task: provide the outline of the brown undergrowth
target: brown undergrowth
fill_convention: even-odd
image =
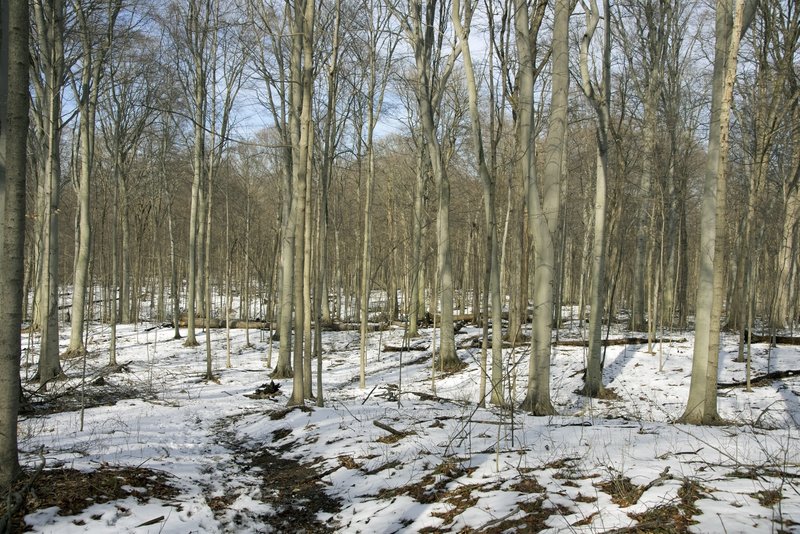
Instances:
[[[23,521],[24,516],[37,510],[54,507],[59,509],[58,514],[62,516],[71,516],[79,514],[90,506],[125,499],[132,496],[140,503],[145,503],[154,498],[169,502],[179,493],[167,473],[141,467],[111,466],[103,466],[95,471],[85,472],[70,468],[60,468],[41,471],[36,477],[33,473],[24,473],[11,492],[20,492],[30,481],[30,486],[19,509],[10,520],[10,532],[22,532],[25,527]],[[4,494],[0,506],[0,517],[6,516],[8,498]],[[87,524],[84,519],[75,519],[75,525]],[[100,518],[92,516],[92,521]]]

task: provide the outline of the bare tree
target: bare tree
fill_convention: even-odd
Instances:
[[[37,206],[38,240],[39,261],[37,291],[35,302],[37,310],[35,322],[41,330],[41,349],[37,375],[42,386],[62,374],[59,358],[58,329],[58,222],[61,169],[60,157],[62,130],[65,123],[62,114],[62,99],[68,62],[65,56],[65,32],[66,8],[64,0],[34,0],[32,10],[31,56],[33,63],[33,80],[34,98],[32,104],[35,136],[34,141],[37,165],[35,169],[38,177]]]
[[[322,380],[322,322],[330,323],[331,319],[330,308],[328,302],[328,287],[327,283],[328,261],[329,192],[338,141],[336,111],[340,82],[340,74],[342,11],[341,0],[335,0],[331,53],[328,60],[327,75],[326,114],[322,134],[322,166],[320,177],[319,217],[316,246],[317,250],[317,266],[314,292],[315,326],[315,348],[314,355],[317,360],[317,374],[316,405],[320,407],[324,406]]]
[[[366,136],[367,178],[365,188],[365,200],[363,228],[361,280],[360,289],[361,308],[360,343],[359,347],[360,363],[359,384],[362,389],[366,386],[366,350],[371,270],[371,230],[373,187],[375,179],[375,147],[374,139],[375,129],[380,118],[394,52],[398,42],[390,36],[388,24],[391,19],[389,11],[382,2],[370,0],[365,7],[369,24],[366,30],[366,48],[367,88],[364,96],[367,106]],[[381,50],[385,51],[381,56]]]
[[[121,315],[117,311],[122,308],[124,318],[128,318],[130,310],[130,235],[128,205],[128,184],[131,166],[145,130],[154,117],[151,106],[154,93],[152,77],[153,58],[134,50],[147,50],[148,40],[121,40],[117,38],[114,44],[117,48],[107,69],[108,85],[105,98],[100,102],[100,123],[103,139],[110,162],[110,175],[113,187],[112,244],[112,271],[111,334],[109,352],[109,365],[116,365],[116,328]],[[119,237],[121,233],[122,237],[121,247]]]
[[[29,96],[28,91],[29,69],[29,15],[27,2],[3,2],[0,7],[0,127],[0,300],[3,304],[0,314],[0,491],[8,490],[20,472],[18,455],[17,434],[20,388],[22,297],[24,265],[23,257],[25,232],[25,195]]]
[[[78,105],[79,121],[80,167],[77,191],[79,202],[78,248],[76,254],[71,313],[71,334],[67,354],[79,355],[85,352],[83,336],[87,292],[89,288],[89,266],[92,237],[90,221],[90,199],[95,151],[96,114],[106,59],[111,48],[117,18],[122,6],[121,0],[114,0],[104,3],[96,3],[89,0],[72,0],[73,10],[76,16],[81,52],[80,70],[72,75],[73,88]],[[93,303],[93,295],[88,300]]]
[[[415,87],[422,133],[439,195],[439,203],[437,216],[438,263],[441,298],[441,319],[440,328],[441,338],[439,350],[441,367],[446,368],[458,367],[460,363],[455,349],[454,332],[454,290],[452,270],[452,257],[450,235],[450,184],[441,143],[437,132],[435,115],[441,104],[445,86],[453,68],[457,54],[456,49],[446,57],[444,66],[438,76],[436,67],[441,60],[441,48],[443,37],[443,27],[447,24],[444,15],[439,16],[439,5],[436,0],[409,0],[406,12],[399,15],[406,37],[413,50],[416,69]]]
[[[603,6],[604,20],[604,33],[602,55],[601,79],[599,83],[591,78],[590,69],[590,46],[600,20],[600,14],[596,0],[591,0],[588,5],[584,3],[586,14],[586,28],[581,39],[580,52],[581,90],[592,106],[596,115],[596,160],[594,214],[594,237],[592,247],[592,261],[590,299],[589,345],[584,390],[585,395],[595,397],[601,395],[603,390],[602,378],[601,331],[602,321],[605,311],[605,271],[607,232],[606,226],[608,161],[608,138],[610,117],[611,75],[611,33],[609,0],[604,0]]]
[[[314,59],[313,55],[315,8],[314,0],[297,1],[292,7],[287,4],[287,13],[291,13],[292,41],[290,69],[290,77],[292,81],[289,120],[289,127],[292,143],[292,175],[293,183],[290,221],[294,229],[294,307],[295,317],[293,367],[293,390],[289,400],[290,405],[303,404],[305,396],[305,386],[303,362],[303,334],[300,327],[304,324],[304,313],[312,311],[305,309],[304,286],[304,264],[311,259],[305,257],[306,198],[312,161],[311,157],[313,128],[312,121],[312,103],[314,79]],[[282,344],[286,341],[281,339]]]
[[[488,288],[491,301],[492,350],[491,389],[491,403],[502,404],[503,377],[502,368],[502,296],[500,292],[500,276],[495,201],[495,177],[491,175],[485,154],[478,101],[478,89],[469,42],[469,33],[475,7],[471,0],[467,0],[463,9],[463,20],[460,0],[452,0],[452,20],[463,60],[469,101],[469,111],[472,130],[472,141],[478,165],[478,170],[483,186],[484,213],[486,230],[488,237],[487,242]],[[482,405],[485,401],[485,394],[482,390],[479,401]],[[489,373],[484,363],[483,373]],[[495,103],[490,101],[489,106],[495,107]],[[488,309],[483,310],[488,315]]]
[[[187,92],[191,95],[194,136],[193,151],[193,174],[189,231],[187,310],[187,335],[184,346],[198,346],[195,331],[195,321],[197,313],[197,297],[203,293],[198,286],[198,278],[202,279],[201,272],[204,228],[203,219],[205,208],[204,199],[206,144],[205,138],[208,101],[208,48],[211,35],[211,18],[214,11],[214,0],[190,0],[182,29],[181,40],[185,40],[189,57],[186,86]]]
[[[534,181],[529,185],[528,200],[529,228],[532,234],[534,257],[533,328],[527,392],[521,408],[538,415],[549,415],[555,413],[550,397],[551,334],[553,313],[560,314],[560,309],[554,310],[553,292],[556,276],[555,236],[559,225],[559,213],[561,205],[561,183],[563,160],[567,139],[567,114],[569,82],[569,18],[574,5],[570,0],[557,0],[553,27],[550,111],[545,149],[545,165],[541,184]]]
[[[253,58],[253,67],[258,77],[265,82],[265,91],[259,98],[271,114],[273,124],[283,144],[280,149],[281,189],[280,233],[280,258],[278,278],[278,338],[280,342],[278,360],[272,374],[273,378],[289,378],[293,376],[291,353],[292,347],[291,335],[293,318],[292,301],[294,282],[294,251],[295,229],[292,224],[291,213],[293,193],[292,167],[293,163],[292,144],[289,122],[291,80],[288,55],[290,47],[285,46],[286,35],[291,34],[290,19],[283,17],[271,3],[256,1],[249,3],[250,17],[256,29],[264,34],[268,39],[259,39],[251,54]]]
[[[755,270],[765,248],[764,235],[766,225],[758,220],[758,212],[763,211],[774,197],[767,189],[771,160],[786,125],[794,120],[800,94],[796,86],[796,74],[792,64],[800,46],[800,6],[793,2],[766,0],[759,3],[759,23],[753,32],[754,64],[753,84],[743,84],[744,98],[743,108],[738,114],[743,125],[745,152],[748,156],[747,206],[740,238],[740,250],[738,254],[735,281],[727,319],[729,325],[740,331],[740,358],[742,362],[745,331],[752,330],[753,311],[757,301]],[[776,309],[765,312],[773,327],[780,328],[790,326],[790,313],[787,307],[791,285],[787,276],[791,271],[791,264],[786,262],[792,249],[790,245],[778,253],[783,284],[775,285]],[[787,211],[788,220],[794,220],[791,203],[794,175],[789,172],[780,196]],[[785,241],[788,233],[781,232]]]
[[[212,306],[210,273],[212,222],[213,185],[222,163],[231,127],[231,115],[234,103],[242,84],[242,79],[245,62],[236,25],[225,20],[219,4],[215,4],[211,20],[210,64],[208,70],[210,87],[208,115],[208,144],[205,182],[206,186],[205,239],[204,265],[205,281],[205,318],[206,336],[205,340],[207,365],[206,377],[209,381],[213,379],[210,324]]]
[[[655,164],[658,117],[658,104],[661,97],[661,87],[669,43],[669,24],[676,6],[651,0],[640,3],[636,3],[624,7],[633,20],[630,40],[638,40],[636,46],[629,42],[627,35],[623,34],[624,44],[632,72],[641,71],[634,81],[643,104],[642,130],[643,148],[639,185],[638,222],[636,226],[636,254],[633,266],[633,293],[630,329],[642,331],[649,325],[646,320],[647,276],[652,239],[648,239],[655,208],[653,194],[657,168]],[[656,317],[649,317],[651,327]]]
[[[723,237],[721,233],[726,215],[726,169],[730,110],[740,37],[752,19],[755,3],[749,0],[718,0],[715,21],[715,49],[712,91],[711,118],[702,202],[701,223],[700,260],[696,305],[696,325],[690,391],[686,409],[680,420],[692,424],[710,424],[719,421],[717,409],[717,383],[720,319],[722,303],[723,255]]]

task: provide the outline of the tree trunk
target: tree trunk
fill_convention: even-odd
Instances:
[[[278,333],[280,342],[278,360],[272,374],[272,378],[291,378],[293,374],[291,358],[292,342],[291,338],[293,317],[292,300],[294,281],[294,250],[295,230],[293,225],[292,206],[294,193],[292,183],[291,156],[285,162],[285,167],[283,171],[283,183],[281,215],[280,269]]]
[[[556,0],[552,50],[551,106],[545,150],[545,164],[541,188],[541,202],[536,182],[531,183],[528,198],[529,228],[532,234],[534,257],[533,319],[528,384],[526,395],[520,407],[536,415],[551,415],[555,413],[550,396],[550,372],[552,319],[554,311],[553,289],[555,278],[555,247],[554,238],[559,225],[558,217],[561,206],[561,193],[560,188],[566,143],[569,75],[569,20],[571,9],[571,0]]]
[[[441,72],[434,72],[432,61],[435,43],[439,45],[435,53],[437,60],[441,57],[441,41],[434,37],[434,26],[437,19],[437,2],[433,0],[425,3],[424,9],[421,0],[413,0],[409,5],[406,23],[407,36],[414,53],[416,69],[416,92],[421,128],[434,179],[439,193],[439,201],[437,221],[438,274],[440,281],[441,302],[440,351],[440,363],[443,368],[457,368],[460,364],[455,349],[453,315],[454,307],[454,292],[451,257],[450,226],[450,185],[443,153],[436,126],[435,111],[440,103],[443,88],[453,69],[455,54],[448,56],[447,64]],[[434,89],[433,77],[438,74]],[[443,17],[438,23],[444,25],[445,21]]]
[[[647,86],[644,105],[644,123],[643,127],[644,149],[640,182],[640,193],[639,218],[636,230],[636,258],[633,266],[634,270],[633,300],[631,314],[631,329],[637,331],[643,331],[647,328],[645,308],[646,287],[645,274],[648,255],[648,245],[651,240],[647,240],[647,234],[653,208],[653,200],[650,194],[655,155],[655,140],[657,124],[656,118],[658,93],[656,87],[658,73],[653,67],[646,80]]]
[[[292,221],[295,230],[294,265],[295,342],[293,361],[294,370],[293,381],[293,390],[288,405],[304,404],[303,334],[299,329],[304,324],[304,314],[312,310],[304,310],[303,283],[304,264],[308,259],[304,256],[306,196],[308,192],[309,167],[312,136],[313,49],[313,31],[315,15],[315,4],[313,0],[297,1],[294,10],[292,24],[294,33],[292,45],[291,76],[294,81],[292,93],[291,131],[292,139],[292,166],[294,184],[292,206]]]
[[[374,164],[374,154],[371,131],[372,120],[369,120],[370,128],[368,135],[367,149],[368,169],[364,195],[363,228],[360,278],[360,291],[359,295],[360,309],[359,367],[359,387],[363,390],[366,386],[367,340],[369,308],[371,263],[370,250],[372,211],[373,183],[375,171]],[[370,104],[368,113],[372,114],[372,108]]]
[[[313,399],[312,366],[312,339],[311,330],[313,309],[311,303],[311,296],[312,280],[311,271],[313,258],[312,253],[312,227],[311,184],[310,178],[305,201],[304,247],[303,252],[304,257],[303,274],[303,307],[305,311],[303,324],[304,350],[303,360],[304,398]],[[308,150],[307,176],[311,176],[313,165],[311,150]],[[310,139],[308,143],[313,148],[314,142],[314,129],[309,132]]]
[[[595,1],[593,0],[591,9],[586,11],[587,27],[581,41],[581,56],[580,63],[582,90],[594,108],[597,116],[596,135],[597,144],[596,159],[596,176],[595,199],[593,210],[594,218],[594,232],[592,250],[592,257],[590,299],[590,316],[588,338],[589,343],[585,381],[583,394],[593,398],[603,394],[602,374],[602,355],[601,330],[605,309],[606,282],[605,277],[605,264],[607,233],[606,228],[607,183],[608,169],[608,132],[610,119],[611,63],[611,40],[610,21],[606,18],[604,26],[602,80],[599,88],[595,88],[589,74],[589,46],[599,20],[599,12]],[[610,13],[609,0],[604,0],[603,13]]]
[[[207,24],[210,13],[201,13],[202,8],[197,0],[192,0],[189,4],[189,10],[187,23],[190,53],[192,58],[193,77],[192,83],[194,141],[193,146],[193,177],[192,181],[188,247],[187,327],[187,334],[184,346],[193,347],[198,345],[195,335],[195,320],[197,313],[198,296],[203,294],[198,293],[198,278],[201,270],[199,266],[202,260],[201,250],[203,242],[199,235],[203,225],[204,206],[202,201],[204,182],[205,136],[207,88],[206,89],[207,73],[204,56],[209,29]]]
[[[728,147],[728,135],[731,97],[736,71],[736,58],[742,24],[743,0],[717,0],[715,33],[716,41],[712,91],[712,101],[708,151],[702,201],[701,222],[700,267],[696,305],[696,329],[689,398],[681,421],[691,424],[710,424],[718,422],[716,382],[719,340],[719,312],[723,296],[715,291],[721,287],[722,267],[723,263],[721,238],[718,234],[718,223],[723,220],[725,203],[721,196],[725,193],[725,164]]]
[[[3,37],[0,46],[0,251],[0,300],[3,304],[0,313],[0,492],[10,489],[20,472],[18,454],[17,433],[20,390],[20,365],[21,353],[20,334],[22,315],[22,293],[24,273],[25,195],[29,97],[28,92],[29,68],[29,15],[27,2],[7,2],[0,5],[0,33]]]
[[[800,189],[797,177],[789,183],[784,185],[784,216],[781,228],[780,245],[778,261],[779,282],[777,286],[777,301],[774,315],[777,322],[784,327],[789,327],[793,325],[796,312],[792,307],[791,290],[793,278],[792,274],[796,272],[798,232],[798,221],[800,221]],[[793,159],[793,166],[800,173],[800,146],[794,150]]]
[[[608,164],[607,157],[607,142],[604,135],[599,130],[603,127],[598,124],[598,136],[596,182],[594,210],[594,235],[592,253],[591,288],[590,293],[590,316],[588,337],[589,343],[585,384],[583,392],[586,396],[599,397],[603,392],[602,375],[602,325],[605,308],[605,286],[606,218],[606,187]]]
[[[117,365],[116,353],[117,337],[118,309],[119,297],[120,293],[119,288],[119,245],[118,240],[119,214],[119,184],[120,180],[119,173],[118,157],[115,157],[114,167],[112,171],[114,194],[113,198],[114,202],[113,210],[112,233],[112,294],[110,328],[109,365],[113,366]]]
[[[428,167],[424,155],[424,148],[419,145],[417,153],[416,182],[414,193],[414,204],[412,220],[412,242],[410,274],[411,278],[410,289],[410,298],[408,328],[408,335],[413,338],[418,336],[418,327],[420,310],[424,308],[419,289],[422,284],[422,256],[421,252],[422,242],[422,231],[423,201],[425,181],[424,175]]]
[[[465,5],[465,25],[461,24],[460,0],[453,0],[452,18],[463,58],[468,92],[472,139],[478,165],[479,173],[483,186],[484,213],[487,236],[487,246],[488,288],[491,301],[492,349],[491,402],[495,404],[503,404],[502,388],[503,384],[502,367],[502,306],[501,301],[495,203],[495,178],[490,174],[485,155],[478,105],[478,91],[468,38],[468,31],[472,17],[472,8],[470,4]],[[479,401],[482,405],[485,401],[482,394]],[[472,311],[477,315],[477,309]],[[490,105],[495,106],[493,101]]]
[[[34,102],[35,112],[33,116],[41,156],[39,197],[37,204],[40,214],[39,234],[40,254],[36,304],[37,316],[35,320],[41,331],[41,345],[38,376],[41,385],[45,387],[48,381],[62,374],[59,358],[57,301],[58,291],[58,224],[61,133],[62,126],[61,107],[63,84],[65,72],[64,43],[65,6],[63,0],[37,0],[33,5],[33,24],[37,41],[30,49],[34,67],[41,75],[33,77],[36,96]]]
[[[84,320],[87,292],[90,291],[88,276],[92,235],[90,221],[90,196],[93,170],[96,123],[96,114],[105,59],[110,49],[116,19],[122,4],[119,0],[109,1],[106,7],[106,28],[98,28],[104,35],[95,43],[93,39],[95,30],[88,20],[89,12],[97,6],[88,6],[81,0],[74,0],[74,6],[81,45],[81,65],[80,94],[76,94],[80,119],[79,132],[80,162],[78,193],[79,204],[78,213],[79,218],[78,245],[75,256],[75,268],[73,286],[73,297],[71,311],[71,334],[67,354],[78,355],[84,353],[86,349],[83,342]],[[93,291],[89,296],[90,302],[94,300]]]

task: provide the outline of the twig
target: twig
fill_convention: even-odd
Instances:
[[[369,393],[364,400],[363,400],[361,404],[364,405],[367,401],[378,386],[380,384],[376,384]]]
[[[139,528],[141,527],[153,525],[161,522],[165,520],[165,515],[164,517],[163,515],[147,521],[135,526],[134,528]]]

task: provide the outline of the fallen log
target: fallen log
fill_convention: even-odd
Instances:
[[[231,329],[243,329],[247,327],[251,329],[269,329],[270,323],[263,321],[248,321],[233,318],[229,320]],[[322,331],[356,331],[360,329],[360,324],[356,323],[327,323],[322,325]],[[225,320],[217,318],[211,318],[209,324],[211,329],[220,329],[226,327]],[[376,323],[369,323],[367,329],[370,332],[375,332],[387,329],[388,325]],[[195,322],[195,328],[205,328],[206,320],[204,317],[196,317]],[[184,328],[188,326],[186,315],[179,319],[178,325]],[[173,327],[172,323],[165,323],[155,328],[166,327]],[[277,330],[277,323],[272,323],[271,327],[273,331]]]
[[[482,348],[482,336],[475,336],[467,339],[460,343],[458,347],[460,349],[468,349],[470,348],[475,349]],[[502,340],[502,348],[505,349],[513,348],[516,346],[518,348],[523,346],[529,342],[518,341],[515,346],[511,341],[506,340]],[[490,337],[487,346],[490,350],[492,341]]]
[[[397,430],[386,424],[378,420],[374,420],[372,424],[377,427],[387,431],[396,436],[404,437],[408,435],[408,433]]]
[[[784,345],[791,345],[795,346],[800,345],[800,337],[796,337],[780,335],[776,335],[774,336],[770,335],[756,334],[754,333],[750,335],[750,343],[772,343]],[[746,341],[749,332],[745,331],[744,334]]]
[[[416,343],[405,347],[401,346],[393,345],[384,345],[381,352],[401,352],[424,351],[429,350],[430,345],[426,343]]]
[[[752,386],[763,386],[771,384],[773,381],[800,375],[800,370],[784,370],[782,371],[775,371],[762,375],[751,377],[750,384]],[[718,383],[717,387],[721,389],[726,389],[738,387],[747,387],[747,380],[744,381],[739,381],[723,383]]]
[[[648,338],[638,337],[626,337],[624,338],[615,338],[602,340],[602,346],[636,345],[648,344]],[[553,345],[562,346],[588,347],[588,340],[560,340]],[[654,339],[652,343],[682,343],[688,340],[684,338],[680,339],[665,338],[663,339]]]

